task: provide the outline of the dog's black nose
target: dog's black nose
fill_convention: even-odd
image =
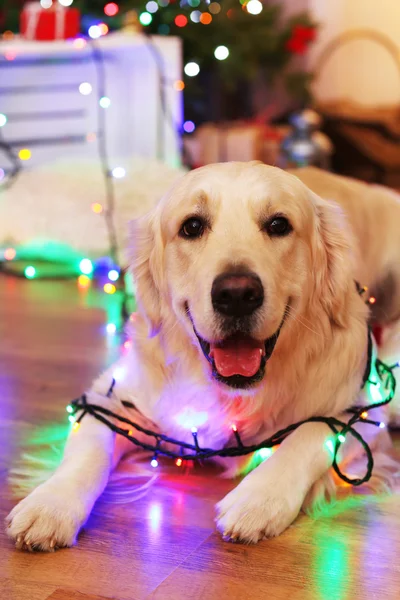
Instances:
[[[213,283],[211,293],[213,307],[218,312],[225,315],[235,317],[243,317],[251,314],[262,305],[264,298],[264,292],[262,284],[258,276],[252,273],[226,273],[218,276]]]

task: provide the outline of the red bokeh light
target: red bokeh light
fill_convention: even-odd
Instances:
[[[179,15],[175,17],[175,22],[176,26],[180,27],[184,27],[187,25],[188,21],[187,17],[183,15]]]
[[[105,5],[104,9],[104,13],[108,16],[110,17],[114,16],[119,12],[119,8],[117,4],[113,2]]]

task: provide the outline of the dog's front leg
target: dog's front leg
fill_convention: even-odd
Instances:
[[[283,532],[294,520],[298,514],[309,489],[326,471],[332,463],[332,456],[324,445],[330,434],[329,428],[324,423],[305,423],[292,433],[269,459],[261,464],[253,471],[231,492],[217,505],[217,527],[226,539],[255,543],[265,537],[274,537]]]
[[[108,427],[86,414],[77,430],[72,431],[66,446],[63,461],[50,479],[38,487],[15,507],[6,519],[8,535],[16,542],[16,546],[21,549],[50,551],[57,547],[72,546],[79,531],[87,519],[96,500],[105,488],[112,465],[115,435]],[[114,455],[114,463],[119,458]]]

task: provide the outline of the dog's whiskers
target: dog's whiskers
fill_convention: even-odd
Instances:
[[[315,330],[302,321],[300,316],[293,315],[290,311],[286,314],[286,318],[289,318],[303,326],[310,331],[316,335],[317,335],[325,339],[325,336],[319,332]]]

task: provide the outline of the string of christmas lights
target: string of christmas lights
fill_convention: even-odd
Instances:
[[[198,439],[198,427],[191,428],[193,443],[178,440],[158,432],[147,429],[125,417],[121,416],[106,408],[89,402],[86,393],[66,407],[70,421],[73,425],[73,431],[77,431],[84,416],[89,414],[126,439],[136,446],[152,453],[151,466],[155,468],[158,466],[158,457],[163,456],[175,459],[175,464],[179,466],[188,461],[200,461],[217,457],[234,457],[248,455],[265,450],[269,450],[278,445],[292,432],[305,423],[317,422],[324,423],[331,429],[334,437],[327,440],[326,445],[332,456],[332,467],[340,478],[351,485],[358,486],[368,481],[372,475],[373,467],[373,457],[370,447],[360,434],[354,427],[358,423],[364,423],[381,428],[385,428],[385,423],[371,419],[369,415],[372,410],[386,405],[393,399],[396,387],[396,381],[393,371],[399,364],[388,366],[376,358],[375,367],[381,383],[371,380],[367,380],[370,385],[382,384],[388,395],[379,401],[360,407],[354,407],[347,412],[352,415],[347,422],[341,420],[334,417],[314,417],[298,422],[278,431],[272,436],[257,444],[246,446],[242,440],[236,424],[230,426],[237,445],[214,449],[200,446]],[[342,472],[337,462],[337,454],[340,447],[345,441],[349,434],[363,446],[367,459],[367,468],[364,477],[356,478],[351,478]],[[135,435],[135,431],[145,434],[154,441],[148,442],[140,441]],[[113,378],[106,396],[110,398],[114,392],[115,380]],[[129,430],[115,424],[109,418],[114,419],[128,426]],[[136,408],[131,402],[121,402],[125,407]]]

